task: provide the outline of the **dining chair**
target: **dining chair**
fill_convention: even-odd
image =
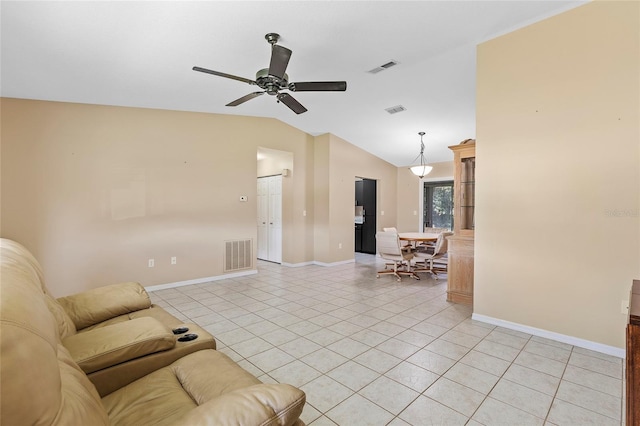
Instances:
[[[384,274],[392,274],[397,277],[397,281],[401,281],[401,276],[404,275],[410,276],[416,279],[421,279],[416,273],[412,271],[410,262],[414,255],[411,249],[404,248],[401,246],[398,234],[394,232],[383,232],[376,233],[376,243],[377,251],[380,257],[391,262],[385,264],[385,270],[377,272],[377,278]],[[391,265],[393,269],[387,269],[387,265]]]
[[[433,274],[436,280],[438,277],[438,272],[446,272],[446,261],[445,261],[448,249],[447,237],[454,234],[451,232],[441,232],[438,236],[433,253],[422,252],[418,251],[414,253],[415,267],[412,271],[417,272],[429,272]]]
[[[393,227],[383,227],[383,231],[385,232],[398,233],[397,228]],[[385,263],[385,268],[387,268],[389,266],[393,266],[393,264],[392,262],[389,262]],[[405,244],[404,247],[408,247],[412,244],[409,243],[407,244]]]
[[[430,242],[423,242],[417,247],[419,251],[430,253],[434,253],[435,249],[436,242]],[[449,228],[431,227],[426,227],[425,225],[424,230],[425,233],[429,233],[440,234],[444,232],[450,232]]]

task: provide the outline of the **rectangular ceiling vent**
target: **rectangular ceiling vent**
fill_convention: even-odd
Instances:
[[[395,114],[406,110],[406,108],[401,105],[399,105],[392,107],[384,109],[390,114]]]
[[[398,62],[394,60],[392,60],[388,62],[375,68],[368,71],[368,73],[375,74],[390,68],[398,64]]]

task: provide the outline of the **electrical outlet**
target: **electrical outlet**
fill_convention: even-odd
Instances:
[[[338,245],[338,249],[342,249],[342,243],[339,243]]]
[[[303,210],[303,216],[307,217],[305,216],[307,216],[307,211],[305,210]]]
[[[621,303],[621,313],[627,315],[628,313],[629,305],[629,301],[627,300],[622,300]]]
[[[148,262],[148,267],[151,268],[155,266],[155,264],[154,259],[149,259]]]
[[[176,265],[177,263],[177,257],[173,256],[172,258],[171,256],[171,263],[172,265]]]

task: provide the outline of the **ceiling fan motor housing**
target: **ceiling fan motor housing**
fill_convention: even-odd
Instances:
[[[260,70],[256,74],[256,85],[264,90],[271,95],[276,95],[279,90],[284,89],[288,87],[288,75],[285,73],[282,79],[275,76],[269,74],[269,68],[265,68]]]

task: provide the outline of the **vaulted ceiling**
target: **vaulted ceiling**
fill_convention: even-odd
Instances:
[[[475,56],[476,44],[585,3],[581,1],[550,1],[169,1],[109,2],[73,1],[55,2],[1,1],[1,96],[7,97],[269,117],[275,118],[311,134],[330,132],[395,165],[409,166],[418,154],[420,144],[419,131],[425,131],[426,156],[429,163],[453,159],[447,146],[475,136]],[[233,108],[224,104],[257,90],[256,86],[191,70],[194,65],[254,80],[256,71],[269,66],[270,47],[264,37],[272,31],[281,34],[279,44],[293,51],[287,70],[290,81],[346,80],[347,92],[300,92],[291,94],[309,110],[299,116],[271,96],[261,96]],[[398,64],[375,74],[367,71],[394,60]],[[401,105],[406,110],[392,115],[384,109]]]

